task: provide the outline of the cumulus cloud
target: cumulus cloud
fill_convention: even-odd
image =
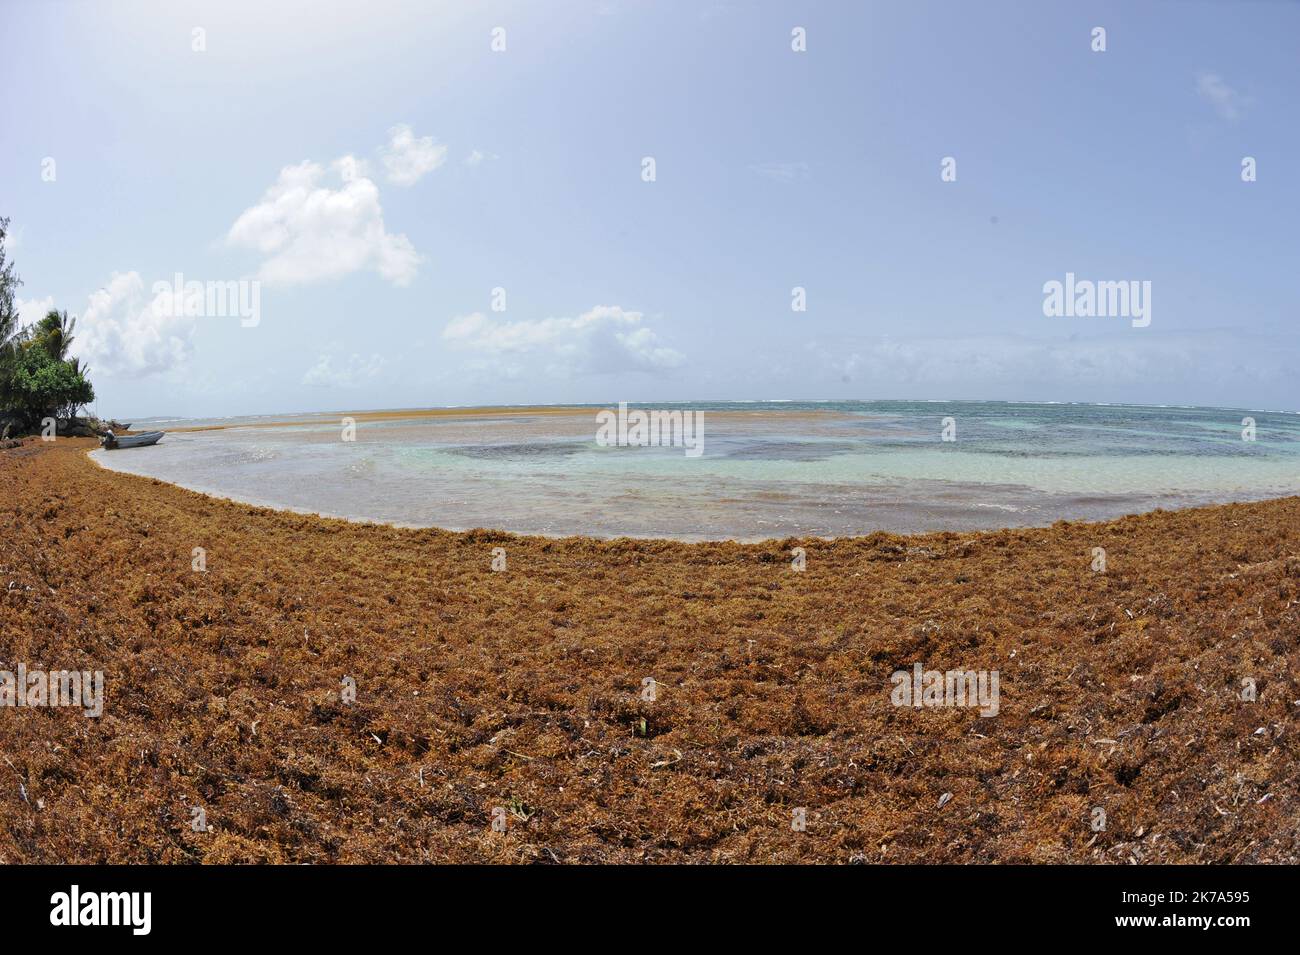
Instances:
[[[378,376],[386,361],[380,356],[374,353],[367,358],[354,353],[347,360],[336,366],[332,356],[325,354],[320,355],[315,364],[303,375],[302,384],[315,387],[340,388],[355,388]]]
[[[27,299],[15,298],[14,307],[18,317],[18,328],[25,328],[35,323],[51,310],[55,308],[53,296],[48,296],[42,299]]]
[[[158,305],[146,293],[144,283],[136,271],[113,274],[108,284],[91,295],[86,310],[78,319],[73,351],[96,370],[112,376],[121,375],[141,376],[170,370],[185,361],[192,351],[191,338],[195,321],[191,318],[172,314],[165,296],[160,297]]]
[[[330,164],[330,168],[346,183],[358,178],[371,178],[369,162],[351,155],[344,155]]]
[[[227,241],[232,245],[252,248],[265,256],[257,276],[267,284],[305,284],[344,276],[358,271],[371,270],[397,286],[407,285],[415,276],[421,259],[406,235],[390,233],[385,227],[378,188],[367,175],[364,162],[345,156],[332,165],[339,184],[336,188],[326,184],[327,170],[318,163],[307,161],[283,168],[260,202],[243,212],[229,230]]]
[[[1221,118],[1230,122],[1239,119],[1252,101],[1227,84],[1219,74],[1208,72],[1202,72],[1197,75],[1197,91],[1200,97],[1212,106]]]
[[[428,173],[437,169],[445,162],[448,150],[445,145],[435,144],[431,136],[417,138],[409,125],[400,124],[389,130],[389,144],[380,153],[390,183],[401,186],[411,186]]]
[[[642,323],[643,314],[615,306],[597,306],[575,318],[568,317],[513,321],[499,320],[477,313],[452,318],[443,332],[443,339],[453,345],[507,362],[525,356],[544,363],[547,374],[565,376],[584,374],[636,371],[658,373],[677,367],[685,360],[680,353],[660,343],[658,335]]]

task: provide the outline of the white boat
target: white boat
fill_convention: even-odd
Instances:
[[[118,449],[147,446],[155,444],[162,438],[165,432],[161,431],[151,431],[133,435],[115,436],[110,430],[101,440],[102,446],[107,449]]]

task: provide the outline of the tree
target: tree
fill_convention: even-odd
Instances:
[[[54,359],[60,361],[67,359],[67,353],[74,338],[73,333],[76,323],[76,317],[70,318],[66,311],[51,310],[32,328],[31,341],[41,347]]]
[[[19,337],[18,316],[15,304],[15,292],[22,282],[15,272],[13,262],[7,261],[5,246],[9,222],[8,218],[0,217],[0,363],[13,358]]]
[[[35,341],[21,344],[12,365],[7,389],[10,409],[18,414],[28,427],[37,427],[43,418],[71,419],[82,406],[94,400],[93,386],[71,362],[55,358]]]
[[[19,328],[15,291],[22,284],[6,254],[5,245],[9,220],[0,216],[0,418],[16,417],[22,427],[38,427],[42,418],[71,419],[82,406],[94,400],[94,391],[78,358],[68,358],[76,321],[64,312],[52,310],[30,328]]]

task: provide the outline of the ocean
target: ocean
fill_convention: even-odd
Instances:
[[[597,442],[599,406],[521,411],[355,414],[355,440],[343,440],[342,415],[273,415],[251,418],[136,421],[135,429],[214,428],[171,432],[156,447],[92,453],[105,466],[256,504],[359,520],[460,530],[481,527],[533,534],[748,540],[1048,525],[1058,520],[1099,520],[1154,509],[1300,494],[1300,414],[1184,407],[984,402],[835,401],[831,402],[705,402],[637,405],[632,408],[703,412],[702,454],[691,456],[681,447],[603,446]],[[1254,419],[1253,440],[1244,440],[1245,418]]]

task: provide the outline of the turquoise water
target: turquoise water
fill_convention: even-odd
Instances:
[[[646,408],[703,412],[703,455],[690,458],[681,447],[600,447],[596,440],[598,406],[563,415],[528,414],[359,421],[355,441],[343,441],[338,416],[266,416],[260,421],[293,422],[292,426],[254,427],[260,420],[136,422],[136,428],[227,424],[226,430],[170,434],[154,448],[95,453],[104,465],[251,502],[365,520],[460,529],[482,526],[528,533],[748,539],[1039,525],[1062,519],[1102,519],[1150,509],[1300,494],[1300,414],[1215,409],[982,402],[888,402],[663,403]],[[1255,441],[1242,440],[1243,417],[1255,419]],[[942,441],[946,417],[955,425],[955,441]]]

